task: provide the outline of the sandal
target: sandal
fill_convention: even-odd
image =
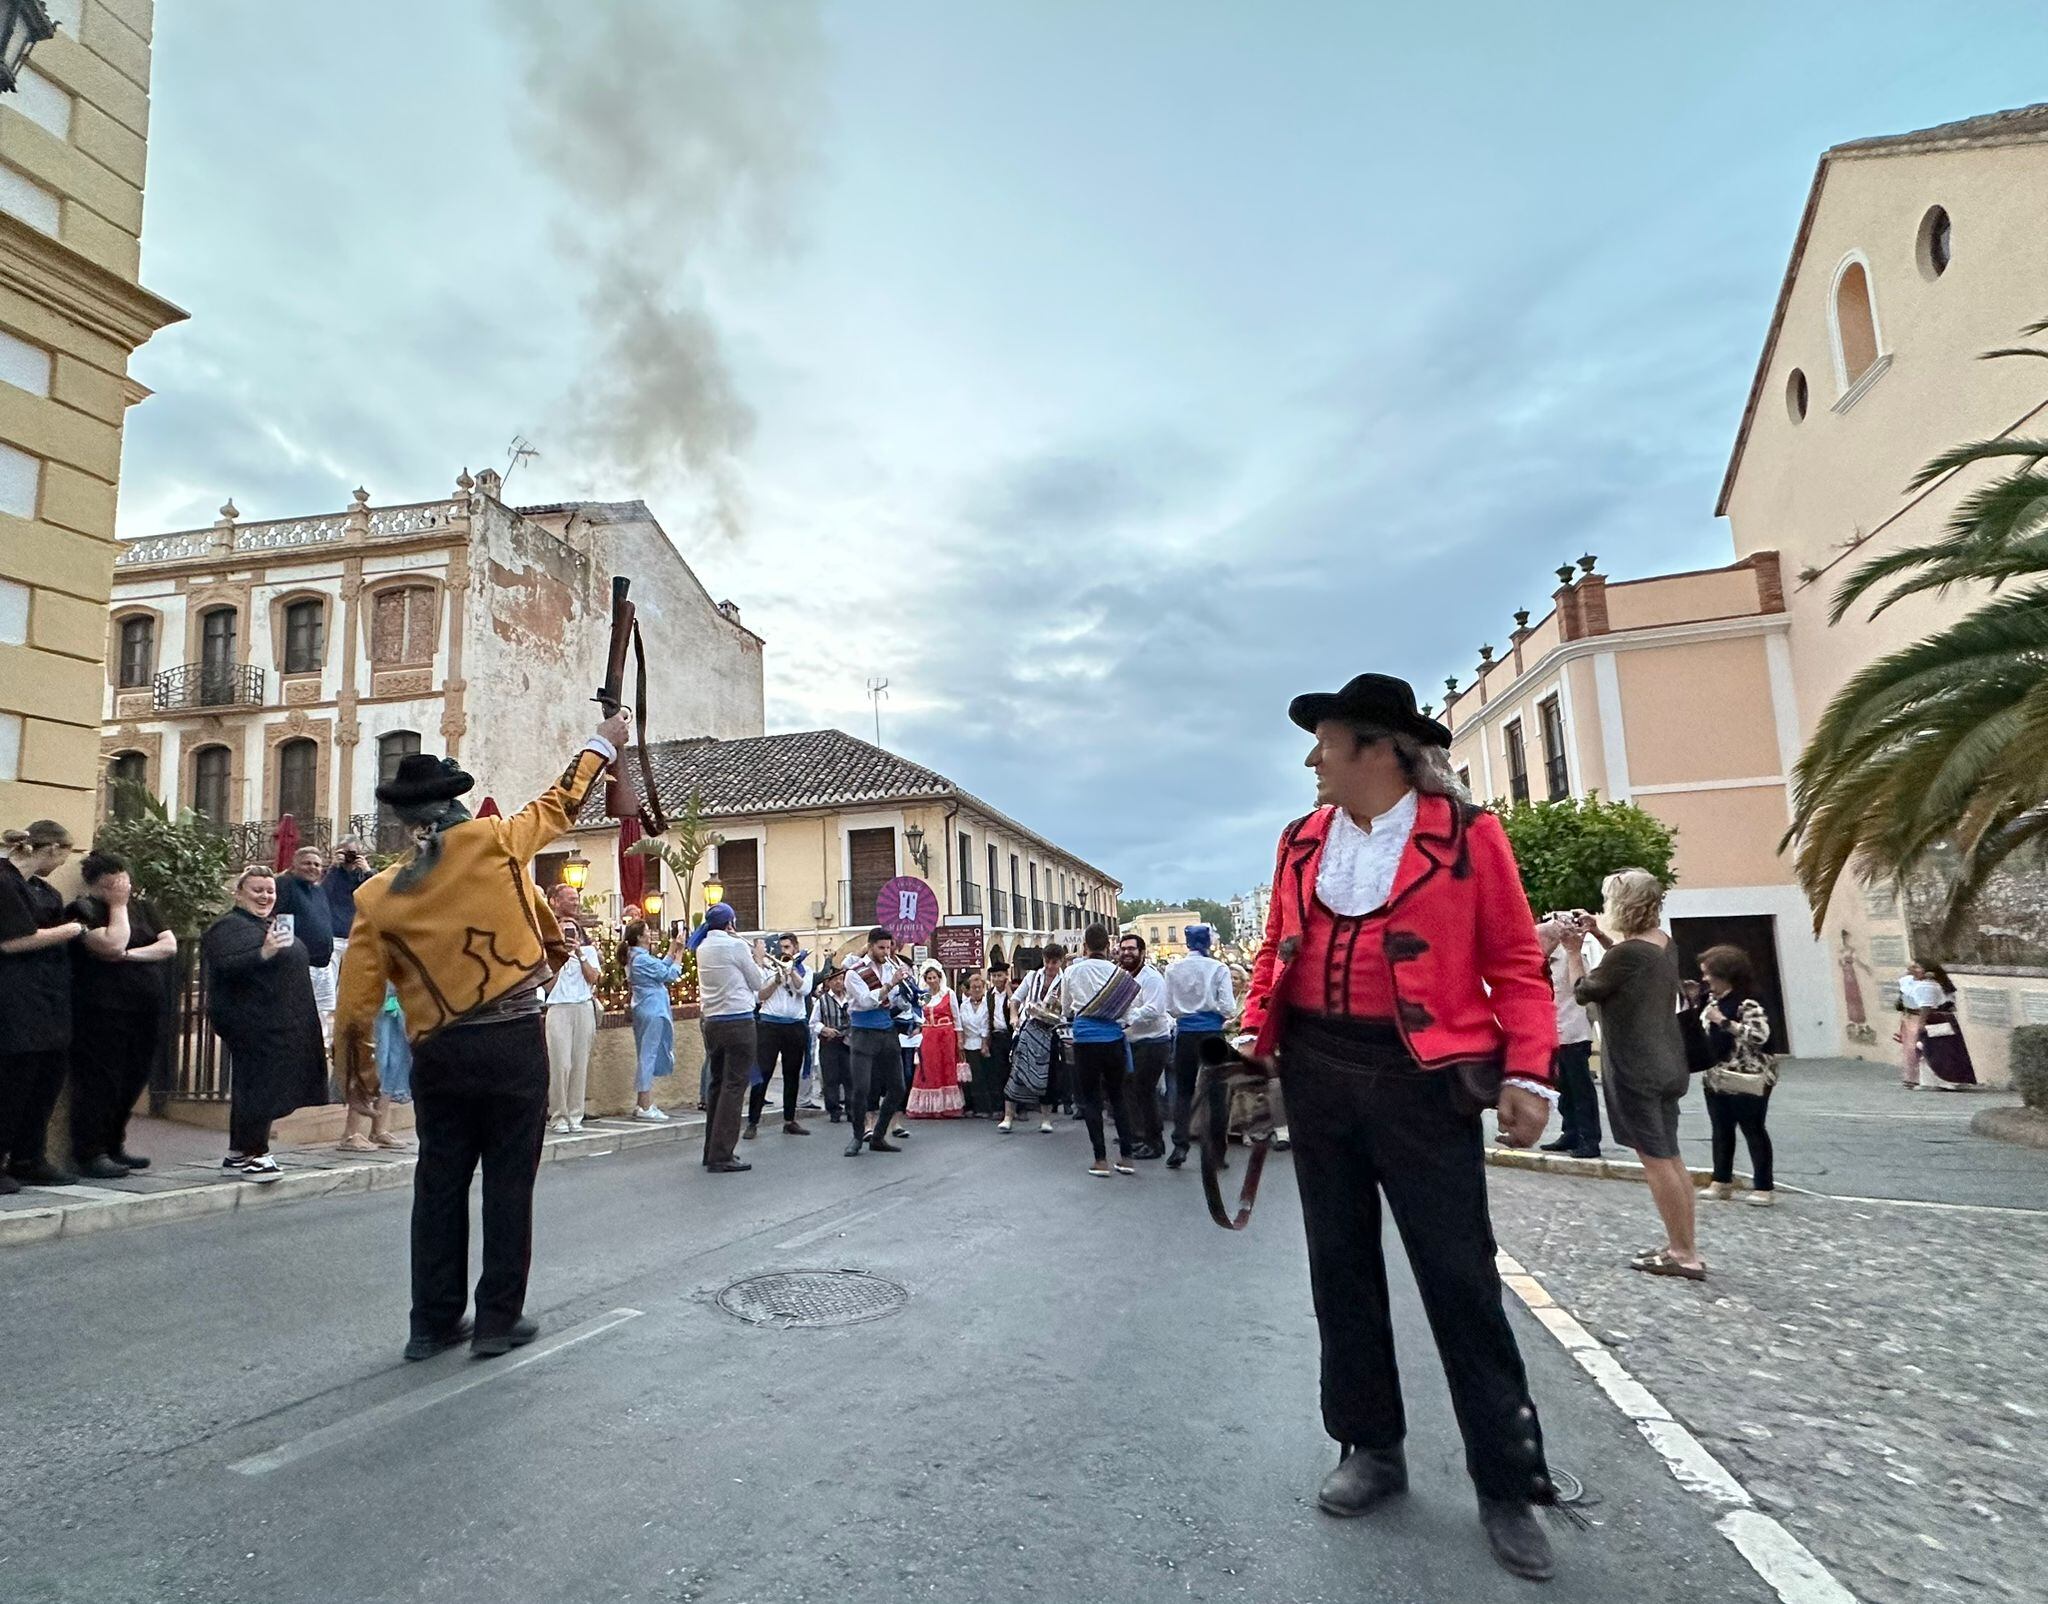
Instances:
[[[1631,1261],[1631,1268],[1648,1274],[1681,1278],[1693,1281],[1704,1281],[1708,1276],[1703,1262],[1696,1265],[1686,1265],[1666,1251],[1661,1250],[1656,1254],[1648,1258]]]

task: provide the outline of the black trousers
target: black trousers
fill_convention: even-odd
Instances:
[[[1602,1136],[1598,1090],[1593,1080],[1590,1067],[1592,1045],[1590,1041],[1561,1044],[1556,1051],[1555,1060],[1559,1089],[1560,1136],[1572,1150],[1598,1149]]]
[[[822,1097],[829,1117],[836,1120],[844,1116],[850,1091],[851,1077],[851,1057],[847,1041],[844,1037],[837,1039],[821,1039],[819,1044]]]
[[[786,1123],[796,1121],[800,1084],[809,1045],[809,1030],[802,1020],[778,1020],[763,1016],[756,1020],[757,1065],[761,1080],[749,1090],[748,1124],[758,1125],[766,1100],[767,1084],[779,1061],[781,1066],[783,1116]]]
[[[1105,1102],[1115,1123],[1120,1157],[1129,1158],[1133,1145],[1129,1112],[1126,1100],[1126,1043],[1121,1040],[1101,1042],[1074,1041],[1077,1092],[1096,1161],[1100,1162],[1107,1158],[1103,1119]]]
[[[482,1171],[482,1269],[475,1288],[475,1327],[477,1335],[502,1335],[522,1316],[530,1266],[533,1228],[533,1193],[547,1117],[548,1065],[542,1017],[538,1015],[491,1024],[445,1029],[415,1045],[412,1083],[419,1149],[411,1227],[412,1265],[411,1335],[442,1335],[458,1325],[467,1303],[469,1191],[479,1166]]]
[[[75,1021],[70,1070],[72,1091],[71,1140],[74,1155],[81,1164],[124,1149],[126,1126],[134,1105],[148,1081],[157,1051],[161,1017],[157,1010],[140,1011],[107,1011]]]
[[[894,1030],[853,1029],[849,1035],[850,1069],[850,1093],[847,1116],[858,1132],[867,1130],[866,1117],[871,1106],[877,1110],[875,1129],[885,1132],[903,1104],[902,1050]]]
[[[1164,1146],[1160,1097],[1161,1082],[1170,1064],[1173,1047],[1171,1036],[1130,1041],[1131,1072],[1125,1101],[1132,1121],[1135,1143],[1159,1149]]]
[[[1200,1068],[1201,1043],[1216,1032],[1190,1032],[1183,1030],[1175,1035],[1171,1068],[1172,1080],[1172,1114],[1174,1130],[1173,1140],[1176,1146],[1190,1147],[1194,1144],[1190,1127],[1194,1091]]]
[[[13,1168],[25,1168],[43,1163],[48,1124],[66,1079],[70,1054],[65,1048],[54,1050],[0,1054],[0,1144]]]
[[[1355,1022],[1336,1028],[1296,1017],[1289,1025],[1281,1060],[1321,1344],[1321,1390],[1325,1429],[1339,1443],[1386,1450],[1403,1442],[1405,1423],[1383,1254],[1382,1193],[1404,1244],[1448,1381],[1472,1479],[1483,1496],[1551,1501],[1539,1425],[1503,1302],[1488,1211],[1481,1122],[1452,1108],[1446,1076],[1417,1068],[1392,1025]]]
[[[708,1110],[702,1161],[707,1165],[734,1159],[752,1074],[757,1060],[756,1021],[751,1017],[701,1021],[709,1087]]]
[[[1774,1190],[1772,1141],[1766,1127],[1770,1094],[1723,1093],[1707,1089],[1704,1094],[1712,1132],[1712,1177],[1718,1183],[1732,1182],[1736,1134],[1740,1131],[1746,1142],[1752,1166],[1752,1187],[1758,1191]]]
[[[1011,1071],[1011,1051],[1014,1038],[1012,1033],[1006,1030],[989,1035],[986,1047],[988,1089],[986,1109],[994,1117],[1000,1118],[1005,1111],[1005,1091]]]

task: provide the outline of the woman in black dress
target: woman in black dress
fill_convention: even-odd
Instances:
[[[0,1151],[8,1160],[0,1175],[0,1193],[15,1193],[22,1184],[53,1186],[75,1184],[77,1177],[45,1160],[46,1128],[65,1079],[72,1037],[71,969],[65,948],[83,932],[81,924],[64,918],[62,897],[45,879],[74,850],[70,834],[60,822],[41,820],[0,837],[0,843],[0,1001]]]
[[[1588,920],[1583,928],[1606,948],[1606,954],[1591,974],[1577,974],[1572,949],[1567,951],[1567,969],[1579,1004],[1598,1009],[1604,1095],[1614,1139],[1637,1152],[1667,1236],[1665,1246],[1636,1255],[1631,1267],[1655,1274],[1703,1281],[1707,1272],[1697,1250],[1693,1183],[1678,1144],[1678,1105],[1689,1084],[1690,1073],[1680,1021],[1680,976],[1670,937],[1659,927],[1664,887],[1646,871],[1631,868],[1608,877],[1603,886],[1604,906],[1598,926]]]
[[[321,1022],[313,990],[307,948],[272,917],[277,893],[271,869],[253,865],[235,882],[235,907],[206,931],[202,947],[207,973],[209,1017],[228,1051],[231,1089],[230,1152],[222,1167],[258,1182],[274,1181],[281,1172],[268,1150],[271,1123],[300,1108],[327,1102],[327,1074]]]

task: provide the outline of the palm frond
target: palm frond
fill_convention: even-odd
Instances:
[[[1979,360],[1988,360],[2016,356],[2025,357],[2048,358],[2048,351],[2027,347],[2006,347],[1980,353]]]
[[[1934,457],[1909,481],[1908,491],[1918,490],[1954,470],[1977,462],[2008,458],[2023,458],[2029,468],[2048,456],[2048,439],[1999,438],[1957,446]]]

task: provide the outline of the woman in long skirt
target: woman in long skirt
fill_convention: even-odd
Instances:
[[[655,955],[648,949],[649,927],[644,921],[634,920],[626,925],[622,937],[627,954],[625,967],[631,995],[631,1017],[636,1047],[636,1120],[665,1123],[670,1117],[654,1103],[654,1080],[674,1073],[674,1032],[670,986],[682,977],[679,963]]]
[[[1914,963],[1908,981],[1902,984],[1902,1001],[1911,1002],[1917,1024],[1917,1046],[1920,1065],[1935,1078],[1919,1077],[1920,1084],[1947,1091],[1977,1084],[1973,1062],[1957,1016],[1955,985],[1940,964]]]
[[[958,1118],[965,1102],[959,1083],[960,1064],[956,1001],[940,965],[930,961],[921,972],[926,994],[919,1061],[906,1109],[911,1118]]]
[[[201,943],[207,978],[209,1018],[228,1050],[231,1101],[229,1154],[222,1167],[259,1183],[277,1180],[280,1170],[269,1154],[270,1125],[295,1110],[327,1102],[327,1062],[306,946],[274,919],[275,883],[271,869],[254,865],[234,885],[235,907],[208,929]]]

